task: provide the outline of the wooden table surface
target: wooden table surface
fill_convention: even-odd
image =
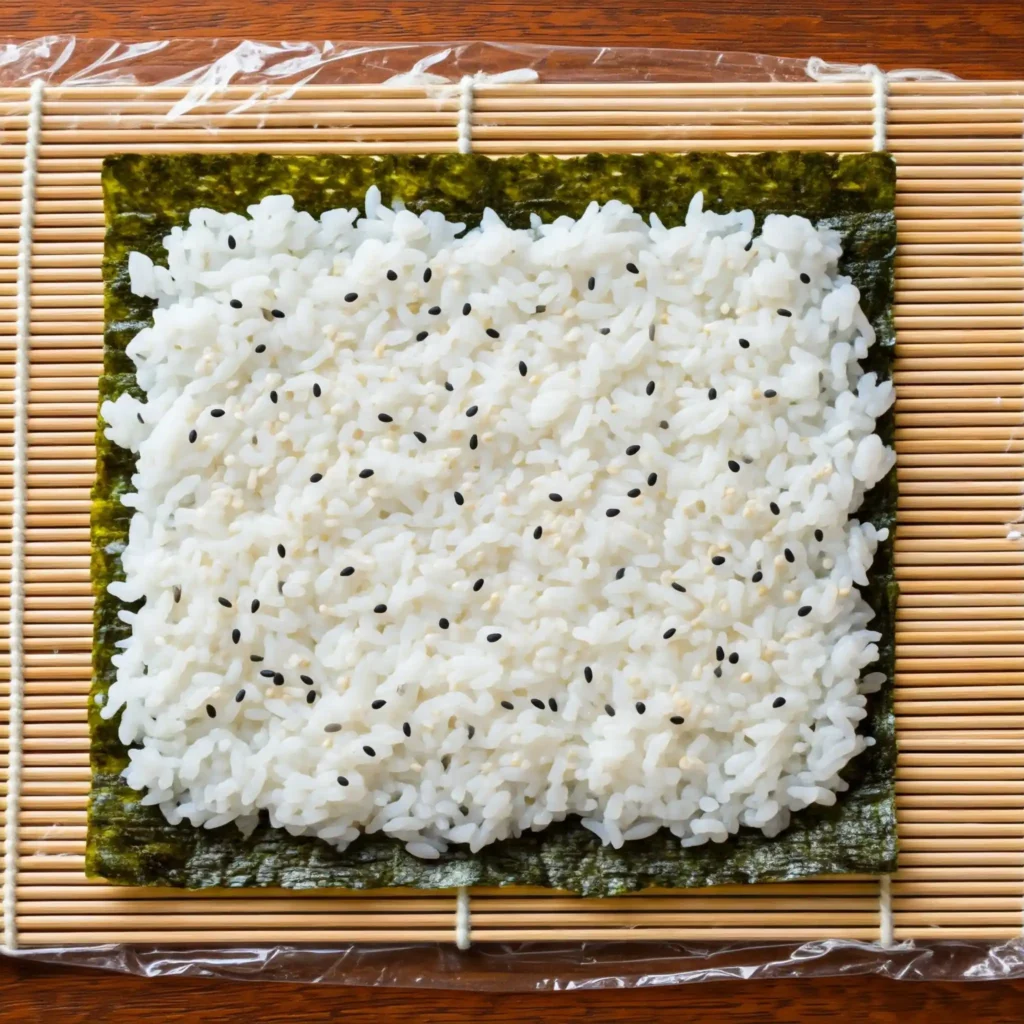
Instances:
[[[272,39],[418,40],[467,38],[583,45],[628,45],[720,50],[757,50],[775,55],[875,63],[884,68],[936,67],[972,78],[1024,78],[1024,3],[1020,0],[803,0],[746,0],[632,3],[627,0],[510,0],[492,4],[462,0],[298,0],[90,0],[70,5],[36,0],[6,0],[0,20],[0,38],[67,33],[131,40],[176,36],[215,36]],[[997,1024],[1024,1019],[1024,982],[954,984],[894,982],[868,977],[798,981],[718,982],[688,987],[522,995],[278,985],[177,978],[151,980],[0,959],[0,1022],[59,1024],[161,1022],[317,1022],[344,1019],[347,1024],[406,1022],[638,1021],[706,1021],[718,1024],[758,1020],[797,1022],[826,1021],[852,1012],[858,1019],[885,1022],[966,1020]]]

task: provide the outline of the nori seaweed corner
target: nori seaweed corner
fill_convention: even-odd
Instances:
[[[89,710],[92,774],[86,872],[120,884],[193,888],[252,886],[374,888],[392,886],[443,888],[468,884],[549,886],[590,895],[612,895],[653,886],[678,887],[794,879],[820,873],[887,873],[896,867],[894,780],[896,746],[892,699],[896,586],[893,576],[892,537],[879,547],[865,596],[877,612],[873,627],[883,632],[878,665],[890,680],[871,700],[864,729],[876,743],[847,767],[848,790],[832,808],[812,808],[795,815],[789,829],[771,840],[749,829],[723,843],[683,850],[667,830],[618,850],[605,847],[575,819],[492,845],[474,856],[457,847],[434,862],[408,856],[400,842],[376,835],[363,837],[342,853],[317,838],[298,838],[263,824],[246,838],[232,825],[210,830],[170,824],[119,777],[128,759],[115,722],[101,719],[96,700],[112,683],[114,643],[128,633],[106,584],[118,576],[131,513],[118,500],[129,487],[135,456],[107,440],[97,431],[97,475],[92,504],[92,575],[95,598],[92,690]],[[878,339],[865,366],[889,378],[894,341],[891,313],[896,232],[894,211],[895,167],[886,154],[769,152],[750,155],[700,154],[591,155],[567,160],[535,155],[491,159],[470,155],[411,156],[123,155],[106,159],[103,170],[106,234],[103,265],[105,288],[104,374],[100,382],[100,401],[138,388],[125,346],[152,318],[153,302],[130,294],[126,258],[133,249],[163,261],[162,239],[197,206],[238,212],[267,195],[286,192],[315,217],[330,207],[361,207],[367,186],[376,183],[386,204],[400,198],[411,210],[433,209],[473,227],[487,205],[516,227],[526,225],[530,214],[579,216],[590,202],[618,198],[672,226],[681,222],[692,193],[701,188],[708,209],[752,208],[759,222],[770,213],[801,214],[834,227],[843,235],[843,269],[856,283]],[[895,470],[870,492],[856,517],[895,529]],[[884,440],[892,441],[892,413],[878,424]]]

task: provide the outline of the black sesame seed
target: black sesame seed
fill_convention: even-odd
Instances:
[[[537,526],[534,531],[533,534],[534,539],[540,539],[543,533],[543,529],[541,526]]]
[[[233,235],[228,235],[227,242],[229,249],[235,249],[236,245],[236,241]]]
[[[514,706],[509,700],[504,700],[499,703],[501,703],[501,707],[507,710],[513,710]]]
[[[734,665],[738,663],[739,659],[739,654],[735,652],[729,653],[728,659],[729,663]]]
[[[420,332],[416,335],[416,340],[420,342],[424,341],[428,336],[428,332],[424,330]]]
[[[231,608],[232,604],[230,600],[224,597],[219,597],[218,601],[223,607],[227,608]]]
[[[387,279],[392,282],[397,280],[398,275],[393,269],[389,269],[386,274]]]
[[[649,381],[646,387],[646,394],[649,396],[653,395],[656,386],[654,380]]]
[[[323,479],[323,474],[319,473],[315,473],[310,476],[310,482],[315,484],[319,482]]]
[[[431,279],[432,275],[431,268],[427,267],[423,273],[423,281],[428,284]]]
[[[419,431],[414,431],[413,434],[416,439],[422,443],[426,443],[427,439],[426,435]]]
[[[725,659],[725,650],[720,646],[716,646],[716,659],[720,662]]]
[[[603,327],[598,330],[600,334],[605,336],[610,334],[610,327]]]
[[[256,346],[254,350],[257,354],[261,354],[266,351],[266,345],[261,343]]]
[[[349,292],[344,297],[345,301],[349,303],[355,302],[358,298],[358,293],[354,292]]]
[[[487,335],[493,339],[496,339],[500,337],[500,334],[498,330],[494,328],[487,328],[485,332]]]
[[[653,341],[655,338],[656,329],[655,324],[649,324],[648,333],[649,340]]]
[[[719,666],[714,669],[713,675],[717,678],[722,678],[723,672],[722,668],[723,667]]]
[[[472,405],[466,410],[466,414],[467,418],[471,418],[475,416],[479,410],[477,405]]]
[[[542,710],[544,709],[544,705],[543,701],[538,698],[531,698],[531,704],[538,709]]]
[[[640,449],[640,444],[634,444],[629,446],[625,450],[625,454],[628,456],[632,456],[638,453]]]
[[[316,695],[315,691],[310,691],[307,693],[306,700],[307,704],[313,704],[316,699]]]
[[[273,676],[273,684],[276,686],[283,686],[285,680],[283,674],[279,672],[275,672]]]
[[[215,707],[211,704],[206,704],[206,712],[211,719],[216,717],[216,711]]]
[[[275,670],[271,669],[262,669],[259,673],[261,677],[268,678],[273,678],[277,674]]]
[[[740,465],[737,461],[733,460],[728,460],[728,467],[732,472],[737,473],[740,471]]]
[[[439,626],[442,630],[446,630],[449,628],[450,624],[449,620],[445,617],[439,618]]]
[[[590,666],[586,666],[584,670],[584,677],[586,682],[588,683],[592,682],[593,676],[593,672]]]
[[[806,617],[810,614],[812,610],[812,606],[808,605],[803,605],[798,610],[798,616],[802,617]]]
[[[340,723],[328,723],[324,728],[324,732],[330,734],[336,733],[341,731],[342,727]]]
[[[711,400],[715,400],[717,397],[717,389],[713,387],[708,390],[708,398]]]
[[[778,315],[785,317],[791,317],[792,313],[789,309],[779,308],[777,311]]]
[[[241,633],[239,629],[233,629],[231,634],[233,643],[237,645],[240,641],[241,637]]]
[[[465,302],[462,308],[462,314],[465,316],[470,314],[472,309],[470,302]]]
[[[435,305],[428,309],[428,313],[431,315],[439,315],[441,312],[441,308]]]
[[[472,740],[475,734],[475,726],[471,725],[467,725],[467,738]]]
[[[411,727],[408,722],[404,722],[402,728],[403,734],[407,737],[411,737]]]
[[[652,473],[648,475],[647,482],[648,486],[654,486],[657,482],[658,477],[656,473]]]
[[[277,552],[280,557],[283,558],[286,556],[286,549],[284,545],[279,543],[277,546]]]
[[[393,418],[389,414],[383,413],[378,413],[378,420],[383,423],[393,423]]]
[[[795,556],[793,552],[788,547],[784,549],[784,555],[787,562],[791,563],[795,563]]]
[[[748,251],[752,248],[753,240],[752,238],[744,247],[744,251]]]
[[[638,488],[632,488],[627,492],[627,496],[631,498],[635,498],[641,495],[641,490]]]
[[[308,686],[314,685],[314,681],[313,678],[305,674],[300,675],[300,679],[302,683]]]
[[[715,555],[711,560],[713,565],[718,566],[722,566],[725,562],[725,557],[720,555]]]
[[[496,642],[501,639],[501,633],[492,633],[487,635],[487,641],[491,643]]]
[[[216,408],[211,410],[211,416],[214,418],[219,418],[225,416],[225,410],[221,408]]]
[[[374,612],[378,614],[384,614],[387,610],[387,604],[380,603],[374,606]]]
[[[620,514],[620,509],[615,508],[611,508],[606,510],[606,517],[610,518],[614,518]]]
[[[273,404],[277,404],[278,400],[278,394],[276,390],[272,390],[270,393],[270,398]]]
[[[804,272],[799,275],[802,283],[806,284],[810,283],[810,276]]]
[[[314,382],[312,389],[313,396],[317,398],[321,396],[322,392],[321,386],[318,382]]]
[[[370,757],[375,757],[376,755],[375,751],[372,747],[368,745],[364,745],[362,748],[365,753]]]
[[[458,491],[454,491],[454,497],[455,503],[459,506],[463,505],[465,500],[463,495]]]
[[[763,579],[763,575],[762,571],[758,570],[754,572],[751,578],[752,582],[759,583]]]
[[[625,567],[621,567],[616,571],[615,578],[616,580],[620,580],[624,577],[625,573]]]
[[[238,690],[235,696],[235,701],[239,703],[243,701],[245,697],[245,692],[244,688],[239,690]]]
[[[773,702],[772,707],[775,708],[780,708],[786,704],[785,698],[781,697],[777,697]]]
[[[550,492],[549,495],[549,499],[553,502],[559,503],[563,500],[562,496],[556,492]]]
[[[738,344],[743,349],[747,349],[751,346],[749,340],[744,338],[740,338]]]
[[[680,725],[684,723],[684,718],[678,715],[670,716],[670,722],[675,725]]]
[[[646,710],[646,706],[644,702],[638,701],[635,705],[636,710],[638,714],[643,715]]]
[[[337,780],[338,784],[344,787],[348,787],[349,783],[348,779],[342,775],[338,775]]]
[[[661,420],[659,423],[659,427],[662,429],[668,429],[670,423],[666,420]]]
[[[283,594],[284,584],[285,586],[285,580],[278,580],[277,587],[279,594]]]
[[[368,479],[374,475],[374,470],[368,468],[360,471],[358,475],[360,479]]]
[[[472,450],[476,450],[478,446],[478,436],[474,433],[469,440],[469,448]]]
[[[535,306],[535,314],[541,314],[546,312],[546,305],[541,305]]]
[[[593,291],[595,287],[596,283],[595,277],[591,276],[588,280],[587,286],[589,291]]]
[[[444,385],[445,389],[450,392],[454,391],[454,387],[451,383],[446,381]]]
[[[681,593],[686,593],[686,588],[682,585],[677,582],[673,582],[671,585],[673,589]]]
[[[519,373],[523,377],[527,376],[528,370],[527,364],[523,361],[520,361],[518,365]]]
[[[231,299],[229,304],[232,308],[237,309],[241,309],[243,304],[241,300],[235,299]]]
[[[776,397],[777,393],[775,389],[766,389],[764,392],[764,396],[769,399]]]
[[[386,699],[377,699],[371,702],[371,708],[375,710],[379,710],[380,708],[384,707],[386,703]]]
[[[777,503],[773,501],[774,502],[770,502],[769,507],[771,511],[774,515],[780,515],[780,509]]]
[[[667,629],[663,635],[663,639],[670,639],[674,636],[676,632],[676,628]]]
[[[180,585],[174,585],[172,589],[174,603],[179,603],[181,598],[182,591]]]
[[[347,566],[340,571],[340,577],[346,577],[351,576],[355,571],[354,566]]]
[[[196,444],[196,438],[200,435],[195,431],[191,429],[188,433],[188,444]]]
[[[815,540],[819,542],[823,541],[824,537],[823,531],[820,529],[815,529],[814,536]]]
[[[604,708],[606,714],[610,717],[615,717],[615,710],[612,705],[606,704]]]
[[[548,697],[548,707],[553,711],[558,711],[558,701],[553,697]]]
[[[475,581],[472,588],[474,592],[479,592],[483,588],[484,584],[484,579],[480,578]]]
[[[633,274],[639,274],[639,268],[633,262],[628,262],[626,265],[626,270]]]

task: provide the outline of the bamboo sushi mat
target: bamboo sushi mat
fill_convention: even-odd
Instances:
[[[794,883],[641,894],[599,901],[536,889],[470,891],[472,941],[647,939],[758,940],[971,938],[998,941],[1020,935],[1024,924],[1024,543],[1019,534],[1024,485],[1024,258],[1022,254],[1024,82],[893,82],[886,100],[887,147],[898,162],[896,293],[899,514],[896,565],[902,589],[897,625],[896,706],[900,752],[897,776],[900,864],[893,878],[837,877]],[[248,890],[191,892],[112,886],[83,876],[89,767],[86,704],[90,681],[89,505],[103,328],[101,158],[116,152],[444,152],[456,149],[459,103],[409,88],[309,87],[231,113],[246,93],[234,89],[170,122],[151,127],[184,94],[172,88],[48,88],[44,91],[31,254],[24,573],[22,774],[14,887],[17,942],[23,947],[119,942],[184,943],[452,941],[456,925],[456,896],[447,893]],[[480,87],[473,100],[472,147],[480,153],[804,149],[852,152],[872,150],[877,95],[867,81],[822,84],[530,85]],[[10,717],[10,647],[17,261],[29,91],[0,90],[0,546],[0,828],[6,828]]]

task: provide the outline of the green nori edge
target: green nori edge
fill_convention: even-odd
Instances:
[[[131,512],[118,501],[130,489],[135,456],[105,439],[101,426],[96,439],[98,474],[93,492],[91,573],[95,595],[94,676],[90,704],[92,782],[86,864],[87,874],[123,884],[193,888],[257,886],[373,888],[395,886],[442,888],[469,884],[549,886],[590,895],[612,895],[653,886],[682,887],[792,879],[826,873],[885,873],[894,869],[896,857],[894,790],[896,743],[892,698],[896,588],[891,539],[879,548],[864,595],[878,613],[873,626],[883,633],[878,664],[889,682],[869,700],[869,715],[861,727],[877,741],[843,772],[851,788],[831,808],[809,807],[773,840],[747,828],[724,843],[686,849],[666,830],[617,850],[605,847],[574,818],[488,847],[476,855],[456,847],[434,862],[408,855],[400,842],[378,835],[364,836],[341,853],[322,840],[291,836],[264,823],[246,838],[232,824],[212,830],[170,824],[120,778],[128,752],[117,736],[117,720],[102,720],[94,697],[105,694],[114,677],[115,643],[129,632],[106,585],[122,575],[120,556],[126,543]],[[895,167],[887,154],[836,155],[804,152],[771,152],[752,155],[694,154],[592,155],[567,160],[535,155],[491,159],[470,155],[356,157],[241,155],[121,155],[104,161],[105,247],[105,372],[100,382],[101,401],[138,388],[125,346],[151,319],[154,302],[130,294],[126,256],[135,249],[163,262],[162,238],[196,206],[238,212],[269,194],[288,193],[314,217],[333,207],[361,207],[367,186],[378,185],[385,203],[400,199],[413,211],[433,209],[472,227],[488,205],[513,226],[526,226],[532,212],[548,220],[560,215],[579,216],[591,201],[623,200],[645,215],[655,212],[668,227],[681,223],[693,192],[703,190],[709,210],[752,208],[759,224],[768,213],[799,214],[834,227],[843,235],[842,271],[852,276],[878,337],[865,366],[889,377],[894,343],[892,320]],[[895,470],[869,493],[857,517],[895,529]],[[884,440],[892,442],[891,412],[878,425]]]

